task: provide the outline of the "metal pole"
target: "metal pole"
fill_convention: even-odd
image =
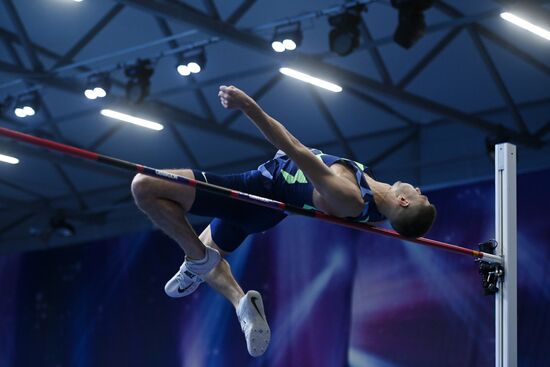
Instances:
[[[504,277],[500,278],[498,285],[499,290],[495,296],[495,367],[517,367],[517,225],[516,202],[516,147],[508,143],[495,145],[495,218],[496,226],[497,254],[504,259]]]

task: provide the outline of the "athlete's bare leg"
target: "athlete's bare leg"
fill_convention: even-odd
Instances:
[[[166,234],[178,243],[189,259],[199,259],[205,256],[205,250],[204,246],[201,242],[186,218],[185,214],[192,206],[195,196],[195,188],[174,183],[140,174],[137,174],[132,183],[132,191],[136,204],[151,220],[156,225]],[[181,170],[166,170],[168,172],[195,179],[192,171],[187,169]]]
[[[220,250],[212,239],[209,225],[203,232],[199,238],[188,221],[185,215],[191,207],[195,198],[195,188],[178,184],[160,179],[138,174],[132,182],[132,191],[137,205],[151,220],[157,226],[177,243],[183,250],[188,259],[202,259],[205,255],[205,245]],[[210,286],[224,296],[236,307],[240,298],[245,294],[234,278],[227,261],[222,260],[211,272],[203,276]],[[194,179],[193,170],[185,169],[175,169],[168,172]]]
[[[210,286],[221,294],[231,302],[236,310],[240,299],[245,295],[242,289],[236,281],[232,273],[228,262],[223,258],[218,265],[210,272],[202,277]],[[212,238],[211,233],[210,225],[204,229],[199,238],[204,245],[217,249],[224,258],[227,254],[219,248]]]

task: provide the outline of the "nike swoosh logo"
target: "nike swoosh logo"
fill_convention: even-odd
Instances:
[[[256,310],[260,316],[260,317],[265,320],[256,303],[256,301],[259,299],[256,297],[251,297],[251,301]]]
[[[182,289],[181,287],[178,287],[178,291],[179,293],[183,293],[193,285],[193,283],[192,283],[186,287]]]

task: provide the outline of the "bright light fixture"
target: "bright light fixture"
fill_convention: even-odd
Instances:
[[[0,155],[0,162],[2,162],[10,164],[17,164],[19,163],[19,159],[9,156],[1,154]]]
[[[205,53],[204,48],[196,48],[192,50],[183,54],[177,68],[178,73],[183,76],[187,76],[198,73],[205,69],[206,63],[206,57]]]
[[[101,87],[97,87],[92,90],[97,97],[102,98],[106,97],[107,93],[105,89]]]
[[[292,77],[305,82],[328,90],[334,92],[341,92],[343,88],[335,84],[312,76],[290,68],[283,67],[278,70],[283,74]]]
[[[284,39],[282,43],[285,48],[286,49],[291,51],[296,49],[297,48],[297,44],[291,39]]]
[[[84,94],[88,99],[93,100],[97,98],[98,97],[95,92],[91,89],[86,89],[84,93]]]
[[[105,73],[98,73],[89,75],[87,81],[87,86],[84,94],[88,99],[93,100],[106,97],[110,88],[111,83],[109,74],[104,72]]]
[[[157,122],[155,122],[137,117],[109,109],[104,109],[99,112],[104,116],[130,123],[140,126],[159,131],[165,127]]]
[[[15,108],[14,112],[17,117],[23,118],[27,116],[27,115],[23,108],[19,107],[18,107],[16,108]]]
[[[27,116],[31,116],[35,115],[36,112],[35,111],[32,107],[28,106],[24,106],[22,109],[23,109],[23,111],[26,115]]]
[[[181,64],[177,66],[177,71],[180,75],[184,76],[188,76],[192,73],[200,73],[202,69],[200,64],[199,66],[199,63],[192,61],[185,65]]]
[[[13,111],[16,116],[20,118],[24,118],[35,115],[39,108],[39,100],[38,95],[34,92],[30,92],[25,94],[18,97],[14,107]]]
[[[199,73],[201,70],[201,66],[196,62],[191,62],[186,65],[191,73]]]
[[[188,76],[192,73],[186,65],[179,65],[177,68],[178,73],[183,76]]]
[[[550,31],[547,30],[513,14],[508,12],[504,12],[500,14],[501,18],[510,22],[541,37],[547,39],[545,40],[550,40]]]
[[[287,49],[281,41],[274,41],[273,43],[272,41],[272,46],[273,50],[279,53],[283,52]]]
[[[296,22],[294,23],[284,24],[275,28],[274,33],[272,40],[271,45],[274,51],[279,53],[287,51],[292,51],[301,45],[303,39],[303,35],[300,22]]]

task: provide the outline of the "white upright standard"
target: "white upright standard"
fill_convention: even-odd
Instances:
[[[516,147],[508,143],[495,145],[495,209],[496,226],[497,254],[504,259],[504,277],[499,279],[498,286],[499,290],[495,296],[495,348],[496,358],[495,363],[496,367],[517,367],[517,240],[516,188]]]

